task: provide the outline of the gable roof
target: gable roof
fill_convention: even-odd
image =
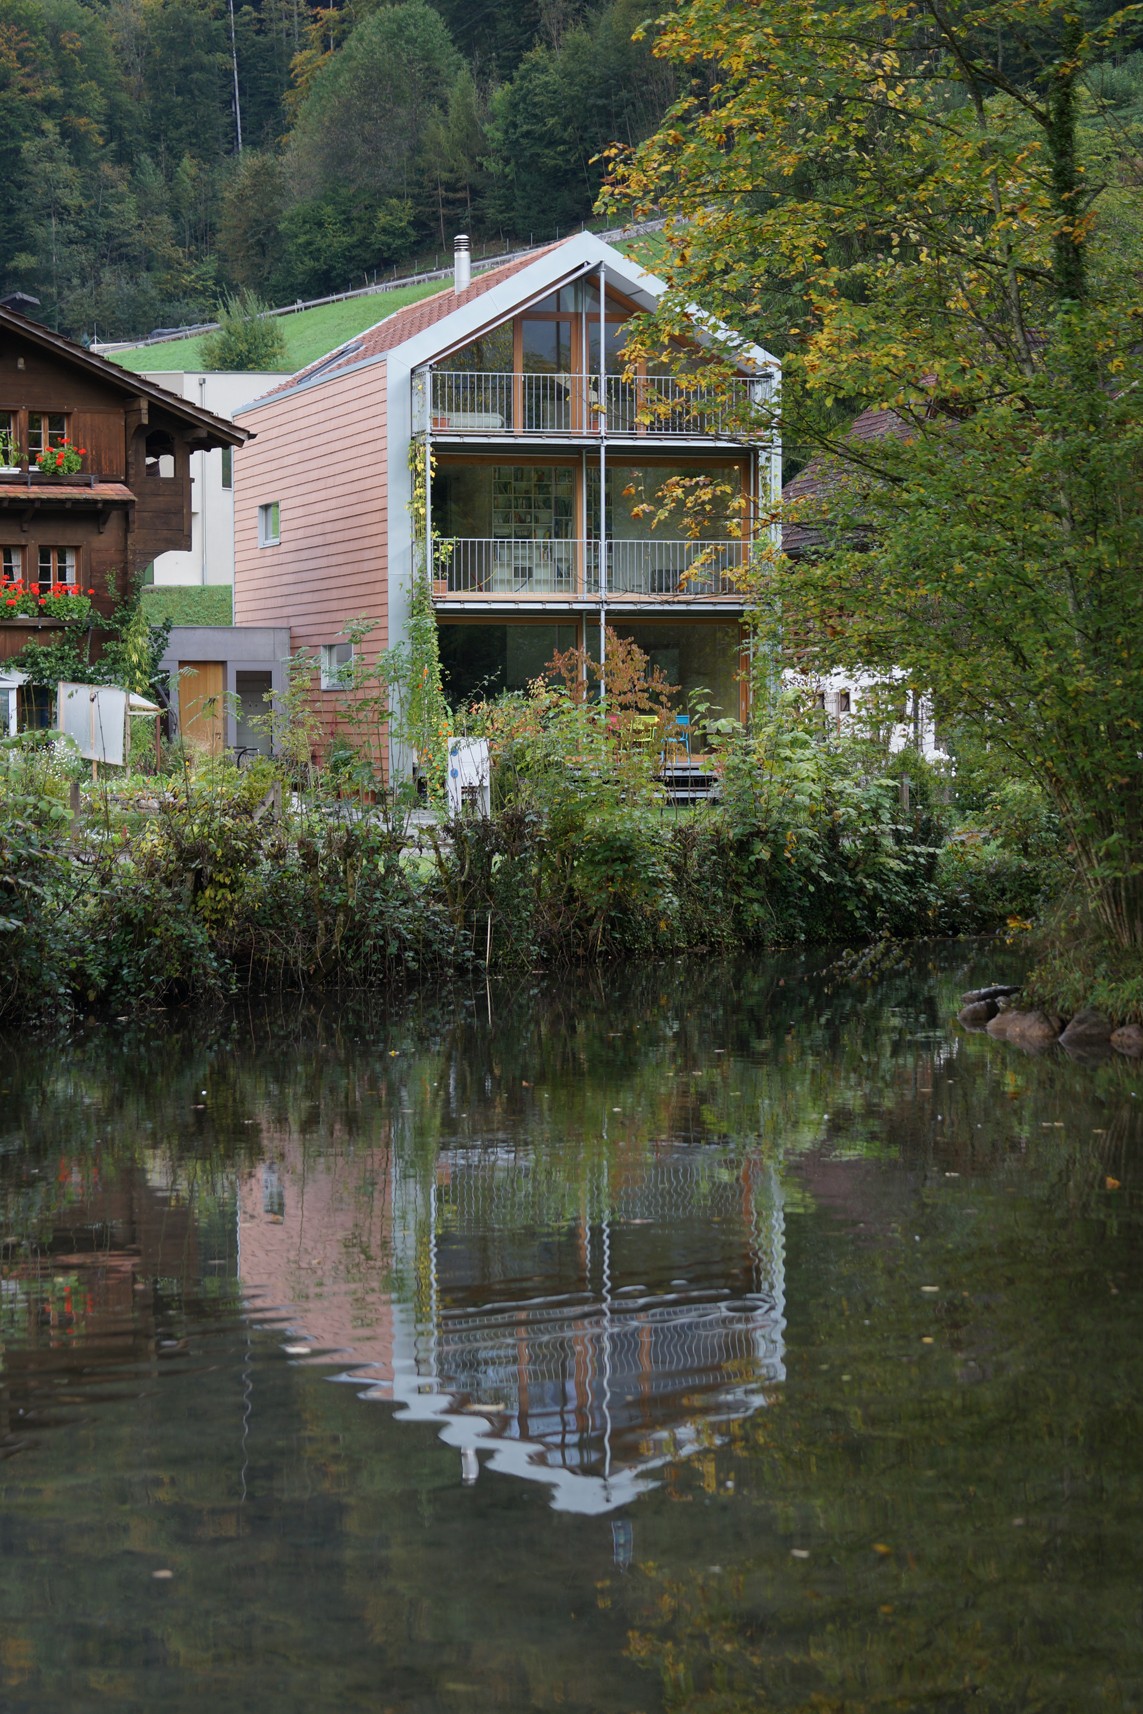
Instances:
[[[478,336],[484,328],[506,320],[522,306],[601,266],[641,308],[651,309],[666,290],[665,283],[592,233],[582,232],[513,259],[475,277],[462,293],[450,288],[398,310],[240,410],[240,416],[293,391],[311,387],[348,370],[384,360],[395,353],[412,368],[425,364]],[[734,356],[742,366],[778,370],[777,360],[757,346],[744,346]],[[719,327],[696,313],[696,330],[705,337],[718,337]]]
[[[782,488],[783,509],[797,503],[806,515],[806,522],[784,522],[782,526],[782,551],[794,557],[824,546],[828,538],[824,527],[829,496],[837,482],[839,458],[843,457],[845,443],[874,442],[892,437],[899,438],[910,432],[912,426],[907,419],[891,409],[870,408],[860,414],[851,425],[841,441],[836,455],[820,454],[811,459],[800,473]]]
[[[0,307],[0,342],[4,335],[14,335],[80,369],[129,398],[142,398],[160,407],[195,431],[194,440],[207,447],[225,446],[238,447],[252,437],[252,432],[223,417],[219,416],[120,366],[9,308]]]
[[[558,246],[550,245],[541,250],[524,254],[474,277],[469,287],[459,294],[451,287],[398,309],[360,334],[355,335],[332,353],[328,353],[268,391],[255,404],[335,374],[349,366],[375,360],[439,323],[461,307],[469,304],[515,275]]]

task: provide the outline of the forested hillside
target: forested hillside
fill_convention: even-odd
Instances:
[[[126,337],[211,316],[224,292],[245,287],[278,302],[360,285],[366,273],[408,263],[465,228],[476,237],[547,238],[588,216],[602,179],[598,152],[611,141],[638,141],[653,129],[675,93],[674,73],[630,36],[647,11],[640,0],[364,0],[313,8],[302,0],[0,0],[0,292],[23,290],[41,299],[45,320],[72,336]]]

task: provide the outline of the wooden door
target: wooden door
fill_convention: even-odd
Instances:
[[[225,701],[224,664],[220,662],[181,662],[178,696],[180,733],[185,740],[218,755],[225,745]]]

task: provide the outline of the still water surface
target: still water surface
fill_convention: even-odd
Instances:
[[[1024,1055],[953,1025],[959,990],[998,974],[995,950],[919,948],[875,981],[854,981],[827,955],[758,964],[682,965],[372,1017],[347,1008],[93,1027],[62,1042],[7,1041],[0,1072],[0,1708],[18,1714],[376,1711],[380,1714],[797,1710],[1134,1710],[1143,1707],[1143,1489],[1140,1067]]]

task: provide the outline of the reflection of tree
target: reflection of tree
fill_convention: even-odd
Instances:
[[[1034,1067],[1027,1107],[997,1116],[1009,1150],[995,1149],[992,1180],[916,1174],[916,1158],[877,1163],[880,1229],[838,1205],[839,1225],[821,1216],[787,1221],[787,1382],[765,1414],[742,1422],[702,1469],[679,1468],[675,1497],[717,1496],[714,1510],[665,1511],[642,1539],[644,1564],[633,1588],[630,1653],[660,1675],[667,1707],[702,1714],[763,1709],[1054,1709],[1134,1707],[1143,1686],[1143,1648],[1135,1620],[1137,1552],[1134,1536],[1143,1490],[1137,1454],[1136,1315],[1140,1227],[1120,1223],[1115,1198],[1104,1189],[1103,1140],[1088,1133],[1101,1101],[1071,1074],[1070,1139],[1037,1114],[1059,1110],[1060,1084],[1048,1068]],[[1035,1073],[1044,1069],[1049,1101],[1039,1104]],[[1032,1148],[1012,1132],[1033,1130]]]

